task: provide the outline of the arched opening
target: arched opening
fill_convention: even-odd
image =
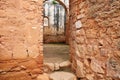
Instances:
[[[44,35],[43,33],[44,38],[43,43],[44,41],[44,63],[48,63],[59,64],[64,62],[68,62],[69,64],[68,60],[69,62],[69,46],[70,45],[66,44],[66,40],[67,26],[68,17],[70,16],[68,16],[69,10],[69,0],[46,0],[44,3]]]
[[[68,17],[69,9],[69,1],[63,0],[64,1],[58,0],[46,0],[44,3],[44,41],[43,39],[44,43],[57,43],[55,42],[60,43],[58,42],[63,43],[68,43],[68,40],[66,38],[68,30],[67,31],[68,26],[67,24],[69,20],[68,19],[69,15]]]

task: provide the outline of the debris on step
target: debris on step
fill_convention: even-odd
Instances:
[[[44,63],[44,72],[51,72],[55,70],[55,66],[54,63]]]
[[[54,67],[56,71],[60,69],[60,67],[59,63],[55,63]]]
[[[60,66],[61,68],[68,67],[72,64],[71,63],[68,59],[68,61],[65,61],[61,63],[60,62]]]
[[[70,67],[71,63],[69,60],[67,61],[66,61],[59,63],[44,63],[44,72],[48,73],[49,72],[58,71],[64,68],[66,68]]]

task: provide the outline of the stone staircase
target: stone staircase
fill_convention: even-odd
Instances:
[[[39,75],[37,78],[37,80],[77,80],[76,76],[75,76],[73,72],[72,74],[71,67],[71,62],[69,60],[69,47],[68,45],[60,44],[45,44],[44,47],[44,57],[45,55],[44,62],[44,73],[43,75]]]
[[[63,70],[68,71],[69,71],[70,65],[71,67],[71,62],[69,61],[63,61],[65,62],[57,63],[44,63],[44,72],[48,73],[56,71],[65,71]],[[66,70],[67,69],[69,70]]]
[[[73,74],[70,67],[71,65],[70,61],[63,61],[65,62],[57,63],[44,63],[44,71],[45,73],[41,75],[40,74],[37,78],[37,80],[77,80],[77,78],[74,73]]]

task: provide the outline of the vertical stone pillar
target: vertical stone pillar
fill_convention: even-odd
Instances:
[[[43,15],[43,11],[42,7],[43,3],[43,0],[1,0],[0,3],[1,6],[0,7],[0,43],[0,79],[2,80],[3,79],[8,80],[13,78],[16,77],[19,79],[19,77],[24,77],[23,79],[26,80],[24,74],[26,74],[26,77],[28,73],[31,74],[35,74],[42,73],[43,57]],[[19,76],[19,74],[21,75],[23,76]],[[1,75],[1,74],[5,74],[3,75]],[[28,76],[31,77],[31,76],[32,75]],[[21,72],[23,73],[20,73]]]

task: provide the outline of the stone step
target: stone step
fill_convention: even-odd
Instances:
[[[54,72],[50,74],[45,74],[47,73],[42,74],[37,77],[37,80],[77,80],[76,76],[72,73],[68,72],[61,71],[57,71],[55,72]]]
[[[50,80],[77,80],[76,76],[73,74],[74,73],[59,71],[61,72],[55,72],[50,74]]]
[[[71,62],[69,61],[63,61],[65,62],[57,63],[44,63],[44,72],[47,72],[45,73],[50,72],[57,71],[63,68],[67,68],[71,66]]]

